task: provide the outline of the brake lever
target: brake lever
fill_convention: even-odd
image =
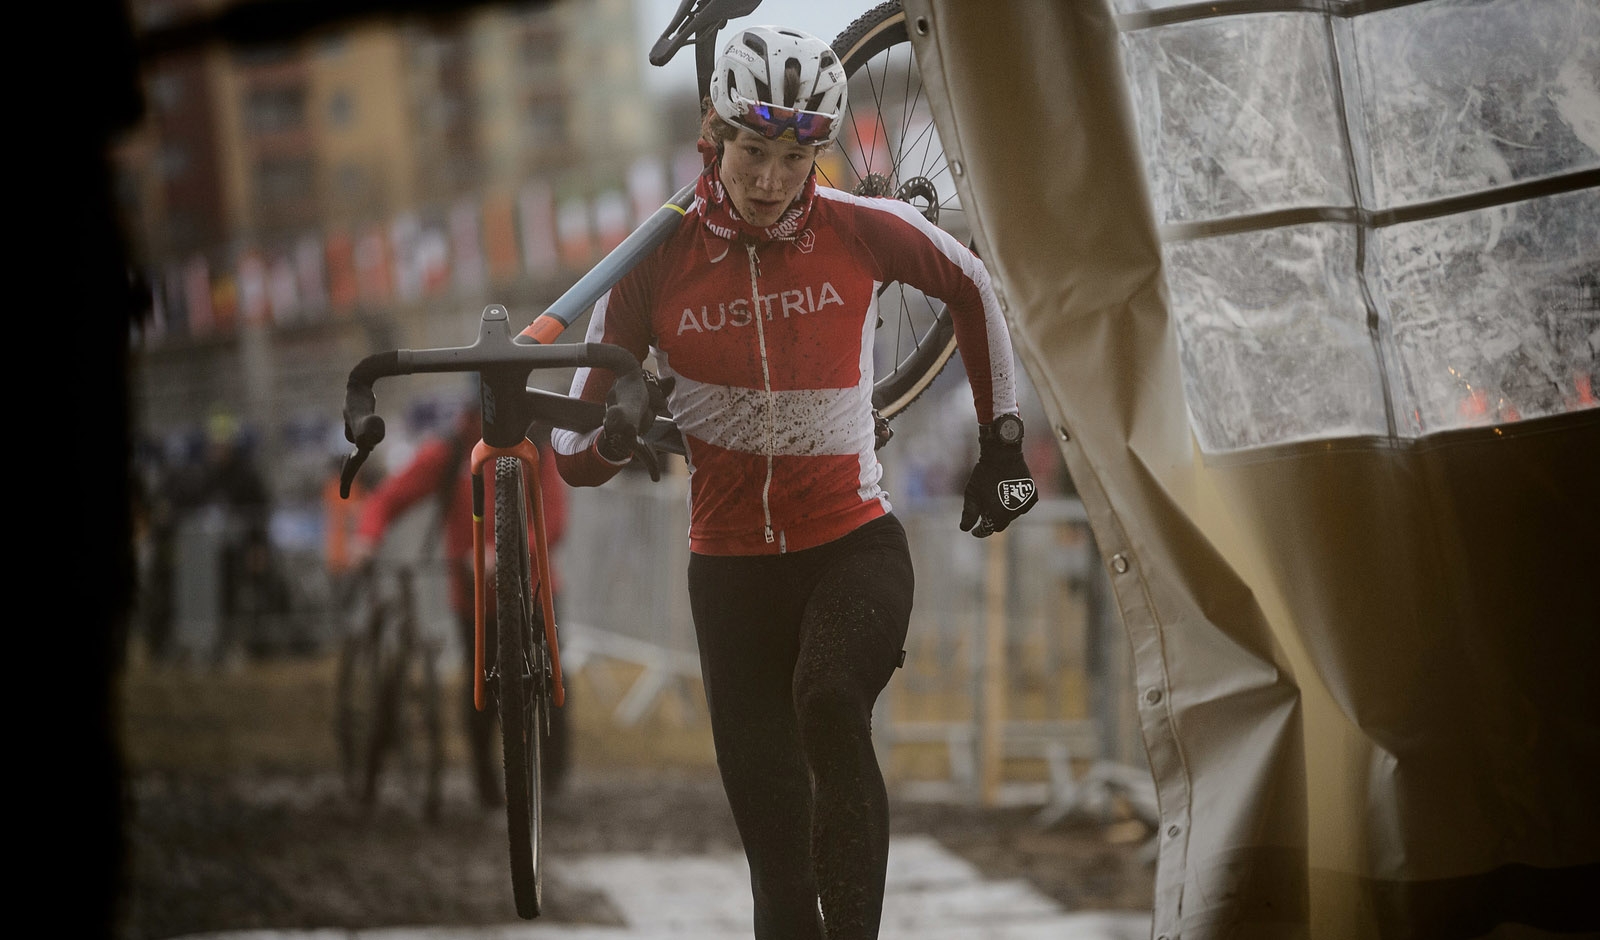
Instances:
[[[348,499],[354,481],[371,450],[367,448],[358,447],[345,457],[341,465],[340,484],[340,499]]]

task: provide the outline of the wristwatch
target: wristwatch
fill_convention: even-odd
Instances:
[[[996,415],[989,425],[980,427],[980,442],[1012,446],[1019,445],[1023,439],[1024,429],[1022,419],[1017,414]]]

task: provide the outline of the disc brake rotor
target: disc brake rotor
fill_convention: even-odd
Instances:
[[[895,198],[910,204],[932,224],[938,225],[939,201],[937,190],[929,179],[920,176],[905,181],[895,193]]]

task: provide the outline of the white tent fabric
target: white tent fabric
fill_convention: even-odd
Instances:
[[[1593,391],[1600,339],[1600,4],[1579,0],[1134,4],[904,0],[921,74],[964,206],[1105,557],[1134,656],[1141,727],[1161,803],[1162,830],[1153,937],[1508,937],[1600,928],[1600,686],[1590,674],[1599,659],[1600,412]]]

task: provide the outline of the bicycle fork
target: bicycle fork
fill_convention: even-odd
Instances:
[[[485,497],[483,466],[499,457],[513,457],[520,460],[526,472],[528,499],[532,509],[533,533],[530,546],[535,566],[534,574],[542,609],[553,680],[552,702],[558,707],[564,704],[564,689],[551,588],[551,577],[540,474],[540,462],[537,448],[530,440],[524,439],[510,448],[494,447],[481,440],[474,447],[471,457],[474,569],[474,707],[483,712],[488,706],[485,682],[486,650],[485,624],[487,597],[485,581],[486,542],[484,529]],[[506,629],[509,625],[502,623],[499,629]]]

